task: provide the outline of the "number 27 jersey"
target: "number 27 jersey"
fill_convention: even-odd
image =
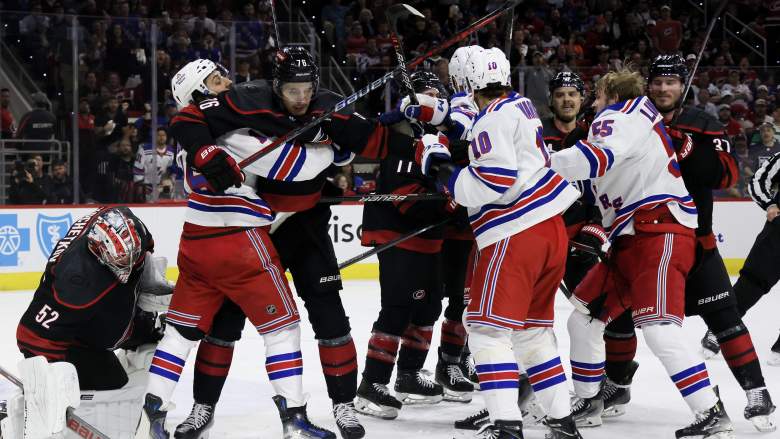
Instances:
[[[588,139],[579,141],[572,147],[553,154],[551,160],[552,168],[571,181],[584,180],[583,188],[588,198],[592,197],[602,213],[602,223],[611,240],[623,234],[634,234],[633,216],[639,210],[647,210],[665,204],[679,224],[693,229],[697,228],[697,209],[684,184],[671,140],[665,130],[662,118],[648,97],[641,96],[608,106],[597,115],[590,127]]]

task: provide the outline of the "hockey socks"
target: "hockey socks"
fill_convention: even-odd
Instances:
[[[388,384],[394,367],[400,341],[400,337],[381,332],[373,331],[369,343],[363,375],[364,379],[371,383]]]
[[[686,402],[694,413],[699,413],[711,408],[716,404],[718,399],[711,387],[707,370],[705,364],[693,355],[682,343],[683,337],[681,327],[673,324],[653,324],[642,326],[645,339],[649,347],[662,363]]]
[[[720,345],[723,356],[737,381],[744,390],[748,390],[759,387],[764,387],[765,383],[760,364],[749,333],[743,323],[731,328],[714,334]]]
[[[216,339],[208,336],[199,343],[196,359],[193,384],[193,394],[195,402],[203,404],[217,405],[232,362],[234,343]]]
[[[419,326],[412,324],[407,326],[401,340],[401,346],[398,357],[398,369],[405,371],[414,371],[422,369],[431,343],[433,330],[433,326]]]
[[[605,324],[577,310],[573,310],[567,322],[567,327],[571,340],[570,349],[572,376],[573,384],[576,395],[581,398],[591,398],[598,393],[604,373],[605,361],[605,345],[603,339]],[[529,367],[529,378],[532,378],[530,372]]]
[[[466,332],[463,324],[459,321],[452,320],[445,318],[441,326],[441,334],[440,349],[443,360],[449,364],[455,364],[460,362],[461,355],[466,342]]]
[[[571,409],[569,393],[566,384],[566,379],[557,348],[555,336],[551,327],[534,327],[518,331],[514,331],[511,336],[513,348],[517,361],[525,366],[529,381],[539,402],[550,418],[561,419],[571,415]],[[600,335],[594,337],[600,339]]]
[[[177,383],[180,377],[187,358],[196,341],[185,339],[174,325],[167,325],[164,336],[158,344],[149,370],[150,374],[147,386],[147,392],[160,398],[162,407],[166,407],[170,400]]]
[[[302,382],[303,363],[300,348],[300,326],[296,324],[273,332],[262,334],[266,348],[266,360],[265,365],[269,380],[277,395],[284,397],[289,407],[299,407],[306,404]]]
[[[519,367],[512,351],[511,343],[507,334],[499,334],[506,331],[497,331],[485,328],[479,328],[471,332],[471,346],[476,365],[476,369],[479,380],[480,390],[485,402],[491,421],[502,420],[522,420],[522,415],[517,404],[519,384]],[[490,330],[496,333],[490,335]]]
[[[322,339],[318,341],[320,359],[329,395],[334,404],[352,402],[355,397],[357,388],[357,355],[355,346],[351,334],[331,339]]]
[[[630,374],[632,367],[632,363],[635,357],[637,348],[637,338],[630,312],[626,312],[619,317],[608,324],[605,329],[603,338],[606,350],[606,356],[605,373],[607,377],[615,383],[626,384],[626,379]]]

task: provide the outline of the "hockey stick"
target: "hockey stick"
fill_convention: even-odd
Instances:
[[[570,247],[577,250],[597,256],[602,260],[606,260],[607,254],[603,251],[601,249],[597,248],[584,244],[571,240],[569,242]]]
[[[510,58],[510,54],[513,35],[514,15],[514,9],[509,14],[507,27],[506,32],[505,50],[504,50],[508,61]]]
[[[276,0],[270,0],[270,5],[272,16],[272,21],[274,28],[274,35],[276,40],[275,43],[277,49],[281,49],[281,43],[278,26],[275,6]]]
[[[427,192],[425,193],[399,194],[376,194],[352,195],[328,197],[321,197],[318,203],[358,202],[364,203],[369,202],[394,202],[411,200],[416,201],[440,201],[448,199],[445,195],[438,193]]]
[[[388,242],[349,259],[339,264],[338,267],[341,270],[367,258],[397,245],[420,234],[437,227],[442,226],[451,221],[449,217],[444,220],[424,227],[394,239]]]
[[[330,117],[333,113],[337,112],[382,86],[401,71],[399,66],[336,104],[333,108],[310,122],[297,128],[278,138],[261,150],[254,153],[241,161],[238,166],[243,168],[263,157],[287,142],[297,137],[306,131],[318,125]],[[516,6],[522,0],[508,0],[503,5],[458,33],[449,39],[408,63],[405,67],[410,68],[417,66],[429,57],[443,51],[472,33],[492,22],[500,15]]]
[[[75,409],[69,406],[66,410],[66,426],[80,437],[87,437],[91,439],[111,439],[83,419],[74,413]],[[9,380],[9,381],[24,391],[23,384],[17,377],[7,370],[0,366],[0,374]]]
[[[722,0],[715,12],[713,17],[710,22],[693,67],[691,71],[689,72],[685,87],[681,96],[679,106],[675,109],[675,113],[669,126],[676,126],[676,123],[682,111],[687,96],[690,90],[696,72],[714,27],[729,0]]]
[[[402,3],[392,5],[386,10],[385,14],[390,26],[391,34],[391,40],[395,53],[398,66],[400,69],[401,84],[404,89],[404,93],[408,96],[412,105],[417,105],[418,101],[416,97],[406,65],[405,58],[403,54],[403,47],[398,35],[397,23],[400,18],[407,18],[410,14],[424,18],[424,15],[414,8]]]

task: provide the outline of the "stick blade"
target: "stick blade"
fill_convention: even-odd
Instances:
[[[386,9],[386,15],[390,21],[395,21],[401,18],[406,18],[411,14],[422,18],[426,17],[422,13],[413,7],[409,5],[402,3],[398,3],[392,5]]]

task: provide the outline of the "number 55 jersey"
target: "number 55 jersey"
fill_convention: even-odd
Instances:
[[[598,114],[591,125],[587,140],[578,141],[573,147],[553,154],[551,160],[551,168],[570,181],[584,180],[582,186],[587,195],[593,198],[601,211],[605,230],[612,241],[618,236],[635,234],[633,217],[638,210],[648,210],[665,205],[679,224],[692,229],[697,228],[697,209],[684,184],[671,140],[664,128],[662,117],[649,99],[642,96],[607,106]]]

